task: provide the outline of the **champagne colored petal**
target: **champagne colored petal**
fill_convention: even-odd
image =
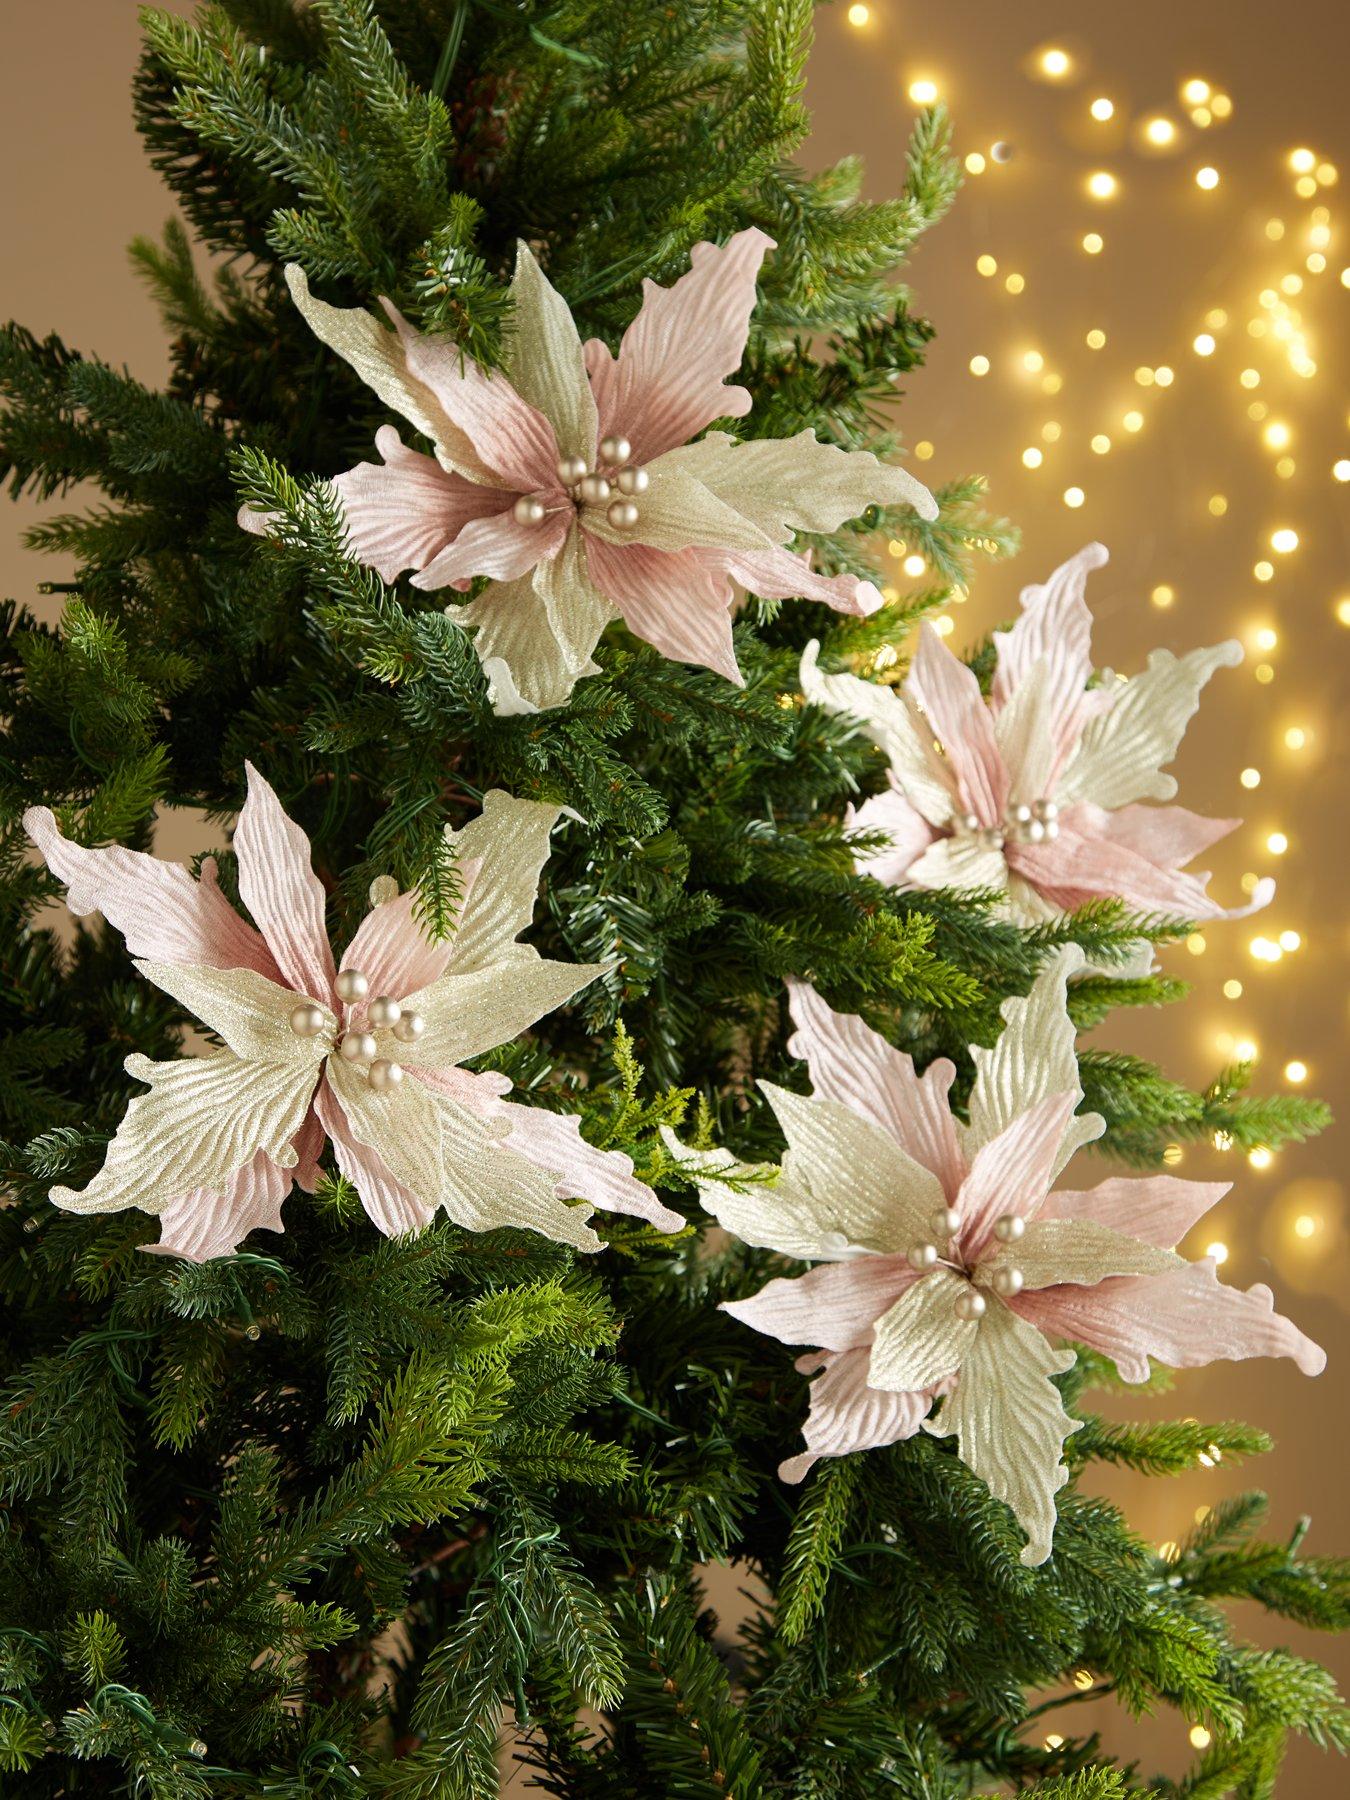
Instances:
[[[586,371],[580,338],[567,303],[547,279],[529,247],[522,242],[517,245],[517,259],[511,290],[514,306],[504,337],[505,370],[517,394],[546,417],[553,428],[560,457],[580,458],[593,467],[597,444],[597,408]]]
[[[819,643],[812,639],[803,654],[799,675],[805,700],[827,711],[856,719],[867,736],[886,754],[891,764],[893,780],[913,806],[935,827],[947,827],[960,808],[950,765],[937,755],[933,733],[911,702],[897,689],[846,674],[826,674],[819,669]]]
[[[958,1318],[955,1308],[959,1298],[970,1291],[970,1283],[950,1269],[940,1267],[913,1283],[876,1323],[867,1377],[870,1385],[899,1392],[917,1391],[929,1387],[963,1369],[981,1328],[981,1321]]]

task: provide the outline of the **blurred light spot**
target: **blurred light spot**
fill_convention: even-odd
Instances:
[[[930,105],[936,102],[939,91],[936,83],[930,78],[919,78],[910,83],[908,91],[910,100],[921,105]]]
[[[1177,1143],[1170,1143],[1164,1148],[1162,1160],[1166,1166],[1178,1166],[1183,1160],[1184,1153],[1182,1146]]]
[[[1104,246],[1104,240],[1100,234],[1093,232],[1089,232],[1083,236],[1081,242],[1083,250],[1090,255],[1100,254]],[[1350,270],[1345,270],[1342,277],[1345,285],[1350,286],[1350,282],[1344,279],[1350,275]]]
[[[906,557],[902,565],[904,573],[911,578],[915,578],[925,573],[926,565],[924,557],[916,553]]]
[[[920,460],[928,460],[933,457],[935,448],[932,442],[927,440],[920,440],[915,446],[915,456]]]
[[[1257,629],[1253,635],[1253,642],[1260,651],[1268,652],[1274,649],[1278,643],[1278,633],[1272,628],[1268,626]]]
[[[1228,502],[1226,497],[1220,493],[1211,496],[1208,502],[1208,510],[1214,516],[1219,517],[1225,515],[1228,509]]]
[[[1186,945],[1188,952],[1195,956],[1203,955],[1207,947],[1206,940],[1202,933],[1193,932],[1186,938]]]
[[[1072,510],[1082,507],[1085,501],[1085,492],[1081,487],[1071,486],[1063,492],[1063,503]]]
[[[1111,447],[1111,441],[1108,435],[1102,434],[1095,434],[1090,441],[1090,448],[1095,454],[1102,455],[1108,453]]]
[[[1269,561],[1260,560],[1253,567],[1253,574],[1256,580],[1263,583],[1272,580],[1274,573],[1274,566]]]
[[[1125,430],[1132,433],[1136,433],[1142,429],[1144,422],[1144,415],[1136,410],[1126,411],[1122,418],[1122,424]]]
[[[1261,778],[1260,771],[1253,767],[1243,768],[1239,778],[1243,788],[1253,789],[1259,786]]]
[[[1268,1147],[1258,1146],[1249,1152],[1247,1160],[1252,1168],[1259,1170],[1264,1170],[1270,1167],[1273,1161],[1273,1153]]]
[[[976,263],[977,272],[984,277],[992,277],[997,271],[998,265],[996,260],[992,255],[985,253],[978,257]]]
[[[1100,170],[1094,172],[1088,177],[1086,185],[1089,194],[1093,199],[1104,200],[1112,198],[1117,191],[1118,184],[1116,177],[1107,171]]]
[[[1213,1259],[1216,1263],[1221,1265],[1227,1261],[1229,1256],[1228,1246],[1222,1241],[1217,1240],[1208,1244],[1205,1249],[1205,1255]]]
[[[1292,929],[1285,929],[1279,935],[1279,942],[1281,949],[1288,953],[1294,953],[1302,947],[1302,941],[1300,933]]]
[[[1193,1747],[1200,1750],[1206,1749],[1211,1741],[1211,1734],[1203,1725],[1194,1725],[1189,1732],[1189,1740]]]
[[[990,364],[988,357],[981,355],[975,355],[970,360],[968,364],[971,374],[981,378],[989,372]]]
[[[849,24],[859,28],[864,27],[870,22],[870,9],[866,4],[850,4],[847,15]]]
[[[1057,394],[1063,386],[1063,378],[1059,373],[1049,372],[1044,375],[1041,382],[1042,391],[1049,395]]]
[[[1269,834],[1266,840],[1266,848],[1271,854],[1282,855],[1287,851],[1289,841],[1285,833],[1276,831]]]
[[[1042,52],[1039,59],[1039,65],[1043,74],[1052,79],[1061,79],[1069,73],[1072,66],[1071,59],[1066,51],[1057,47],[1050,47]]]
[[[1039,351],[1029,350],[1022,355],[1022,365],[1027,372],[1036,373],[1041,371],[1044,366],[1044,357]]]
[[[1211,356],[1216,348],[1216,339],[1210,333],[1201,333],[1194,338],[1192,347],[1196,354],[1205,357]]]
[[[1146,387],[1151,386],[1155,378],[1154,371],[1149,365],[1139,365],[1134,372],[1134,379],[1137,384]]]
[[[1087,347],[1094,349],[1099,349],[1105,346],[1107,340],[1105,331],[1098,328],[1093,328],[1086,333],[1085,340]]]
[[[1062,429],[1057,421],[1047,421],[1041,430],[1042,440],[1047,443],[1054,443],[1060,440]]]
[[[1167,387],[1171,385],[1174,379],[1174,372],[1170,366],[1160,364],[1154,371],[1154,380],[1160,387]]]
[[[1284,742],[1287,747],[1293,750],[1299,750],[1305,747],[1307,742],[1307,734],[1304,728],[1296,726],[1291,726],[1284,732]]]
[[[1249,368],[1243,370],[1239,377],[1240,384],[1246,389],[1254,389],[1260,385],[1261,377],[1259,371]]]
[[[1156,116],[1147,121],[1144,127],[1144,135],[1149,143],[1158,147],[1164,147],[1173,144],[1177,135],[1177,128],[1172,120],[1163,116]]]
[[[1043,462],[1043,452],[1038,448],[1033,446],[1024,449],[1021,455],[1021,460],[1024,466],[1029,469],[1039,468]]]
[[[1292,1060],[1285,1064],[1283,1073],[1286,1080],[1292,1084],[1300,1084],[1307,1079],[1308,1071],[1307,1066],[1302,1060]]]
[[[1297,532],[1290,528],[1280,528],[1272,533],[1270,539],[1271,548],[1279,554],[1289,554],[1298,548],[1299,540]]]
[[[1272,421],[1264,427],[1263,439],[1268,447],[1274,449],[1284,449],[1289,445],[1292,435],[1291,429],[1288,424],[1282,421]]]
[[[1212,166],[1206,165],[1197,170],[1194,177],[1195,182],[1202,190],[1211,191],[1219,185],[1220,178],[1218,170]]]
[[[1089,109],[1091,117],[1098,122],[1106,122],[1112,118],[1115,110],[1113,102],[1109,98],[1102,96],[1093,100]]]
[[[1332,471],[1333,478],[1340,483],[1350,482],[1350,459],[1340,459],[1333,464]]]
[[[1007,292],[1014,295],[1020,294],[1025,289],[1025,278],[1019,273],[1014,272],[1007,275],[1004,286]]]
[[[1264,662],[1256,665],[1253,672],[1255,680],[1263,686],[1273,681],[1275,673],[1273,667],[1268,663]]]
[[[1188,105],[1202,105],[1210,100],[1212,92],[1211,85],[1202,78],[1190,78],[1182,84],[1180,91],[1181,98]]]
[[[1172,605],[1176,597],[1174,588],[1167,584],[1159,584],[1152,589],[1150,597],[1152,604],[1160,609],[1167,609]]]
[[[1224,982],[1222,990],[1224,997],[1231,1000],[1236,1000],[1242,997],[1243,991],[1243,985],[1241,981],[1234,978],[1230,978]]]
[[[971,152],[964,157],[964,166],[967,172],[973,175],[979,175],[985,172],[987,165],[985,157],[980,152]]]
[[[1336,600],[1334,607],[1334,613],[1338,623],[1344,626],[1350,626],[1350,595]]]
[[[1215,118],[1226,119],[1231,116],[1233,109],[1233,103],[1231,97],[1223,92],[1216,92],[1212,97],[1210,104]]]
[[[1317,1230],[1317,1220],[1311,1215],[1305,1213],[1298,1216],[1294,1223],[1294,1230],[1296,1235],[1305,1240],[1314,1236]]]
[[[1307,148],[1297,148],[1290,153],[1288,159],[1290,168],[1297,174],[1305,174],[1310,172],[1315,168],[1317,159],[1313,151]]]

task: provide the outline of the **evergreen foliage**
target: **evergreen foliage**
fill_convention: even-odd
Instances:
[[[378,1239],[341,1176],[287,1202],[285,1233],[203,1266],[146,1255],[153,1219],[58,1214],[46,1190],[93,1171],[129,1097],[123,1057],[173,1051],[183,1019],[101,928],[51,929],[55,882],[26,855],[21,810],[49,803],[79,841],[148,847],[157,806],[198,807],[227,827],[251,757],[311,836],[340,940],[376,874],[416,887],[429,930],[447,930],[456,884],[443,839],[493,786],[570,805],[582,818],[557,835],[533,939],[546,954],[623,966],[495,1061],[538,1103],[581,1110],[585,1132],[702,1217],[660,1148],[659,1126],[698,1127],[746,1160],[780,1150],[753,1080],[805,1083],[785,1049],[783,977],[801,974],[925,1062],[995,1038],[1001,1004],[1069,937],[1103,966],[1188,928],[1102,902],[1067,923],[1021,932],[971,895],[895,893],[855,874],[845,803],[882,784],[883,760],[848,723],[802,704],[795,674],[804,642],[903,669],[912,626],[1014,541],[969,479],[942,489],[936,522],[880,511],[814,548],[822,567],[873,571],[887,535],[921,548],[936,580],[864,622],[801,603],[759,607],[737,630],[745,688],[665,661],[618,626],[565,710],[497,719],[467,637],[434,596],[387,585],[348,558],[326,477],[366,454],[381,408],[299,319],[279,274],[294,259],[334,302],[395,304],[489,366],[498,352],[514,241],[528,239],[588,333],[616,340],[649,278],[673,280],[693,244],[755,223],[775,237],[746,364],[751,433],[893,448],[896,397],[932,335],[891,273],[957,190],[941,109],[920,118],[899,198],[866,203],[854,161],[811,176],[795,166],[812,7],[801,0],[219,0],[189,23],[149,10],[135,100],[140,130],[186,221],[131,249],[173,340],[164,392],[18,325],[0,336],[0,466],[17,494],[95,484],[100,502],[43,520],[31,541],[78,561],[59,628],[4,606],[0,853],[0,1793],[22,1795],[473,1800],[496,1792],[499,1735],[512,1726],[542,1790],[572,1800],[841,1800],[884,1793],[941,1800],[1001,1782],[1052,1800],[1269,1795],[1289,1730],[1343,1748],[1347,1721],[1317,1665],[1243,1644],[1223,1607],[1237,1599],[1322,1630],[1347,1623],[1345,1566],[1257,1536],[1259,1496],[1218,1507],[1166,1563],[1078,1481],[1098,1461],[1160,1475],[1266,1448],[1241,1424],[1110,1425],[1082,1408],[1111,1369],[1087,1353],[1062,1383],[1080,1417],[1052,1561],[1023,1569],[1014,1521],[943,1443],[928,1437],[819,1468],[800,1490],[777,1481],[806,1409],[789,1353],[715,1310],[763,1281],[766,1254],[608,1219],[606,1253],[588,1260],[524,1231],[476,1237],[444,1221],[414,1240]],[[1246,1068],[1193,1093],[1141,1060],[1093,1048],[1080,1065],[1108,1156],[1157,1167],[1168,1144],[1224,1133],[1235,1146],[1276,1145],[1326,1122],[1316,1102],[1248,1096]],[[1185,1779],[1147,1783],[1071,1723],[1076,1702],[1109,1690],[1135,1713],[1164,1704],[1210,1727],[1212,1742]],[[1182,998],[1185,984],[1165,975],[1075,984],[1076,1023]],[[735,1641],[706,1608],[701,1571],[734,1560],[754,1598]],[[278,537],[259,542],[234,522],[243,499],[281,514]]]

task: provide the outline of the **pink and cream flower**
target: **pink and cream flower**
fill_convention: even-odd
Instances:
[[[938,1059],[923,1072],[859,1018],[837,1014],[805,983],[790,983],[794,1052],[808,1062],[814,1092],[804,1096],[761,1083],[788,1143],[780,1171],[738,1169],[725,1154],[669,1144],[721,1224],[745,1242],[817,1265],[801,1276],[773,1279],[754,1297],[724,1306],[735,1318],[785,1343],[813,1346],[796,1367],[814,1376],[804,1451],[781,1464],[782,1479],[799,1482],[817,1460],[896,1443],[920,1431],[957,1438],[958,1454],[1014,1512],[1028,1539],[1022,1561],[1039,1564],[1051,1554],[1057,1493],[1068,1478],[1061,1446],[1077,1428],[1051,1378],[1073,1367],[1076,1342],[1110,1357],[1126,1382],[1147,1380],[1150,1357],[1177,1368],[1258,1356],[1289,1356],[1309,1375],[1321,1372],[1325,1354],[1274,1308],[1268,1287],[1239,1290],[1219,1283],[1212,1258],[1188,1263],[1174,1247],[1228,1188],[1166,1176],[1108,1180],[1086,1191],[1052,1189],[1074,1150],[1101,1134],[1101,1118],[1083,1113],[1065,985],[1084,957],[1070,946],[1041,974],[1028,996],[1004,1003],[1005,1028],[993,1049],[972,1049],[976,1072],[965,1125],[947,1104],[955,1066]]]
[[[606,624],[620,616],[632,632],[671,659],[704,665],[740,683],[732,639],[732,606],[739,588],[769,599],[799,597],[862,614],[882,604],[875,585],[850,575],[823,576],[789,546],[795,532],[830,533],[872,505],[910,505],[927,519],[938,511],[927,489],[903,469],[820,443],[808,429],[789,439],[738,442],[722,431],[698,438],[715,419],[743,417],[752,408],[749,391],[728,381],[743,360],[761,260],[773,241],[753,228],[691,250],[691,269],[668,289],[647,280],[642,305],[614,355],[599,339],[582,343],[568,307],[523,243],[519,248],[502,372],[486,373],[447,338],[422,335],[384,300],[392,331],[362,309],[335,309],[312,296],[303,269],[287,267],[290,290],[311,328],[434,447],[432,456],[405,446],[391,425],[377,432],[380,463],[362,463],[334,480],[353,556],[390,581],[411,569],[416,588],[466,590],[480,577],[489,585],[449,615],[471,629],[498,713],[531,712],[565,704],[578,678],[598,671],[592,657]],[[239,517],[246,528],[266,533],[276,521],[246,508]]]
[[[1262,880],[1247,906],[1227,912],[1207,894],[1208,874],[1189,872],[1185,866],[1240,822],[1208,819],[1177,806],[1140,803],[1171,800],[1178,784],[1166,772],[1212,672],[1242,661],[1235,640],[1180,656],[1156,649],[1142,674],[1093,686],[1086,576],[1107,561],[1106,548],[1092,543],[1054,572],[1046,584],[1023,589],[1020,616],[1008,632],[994,634],[998,662],[987,702],[973,673],[925,622],[911,669],[900,689],[819,669],[817,644],[808,645],[800,676],[807,700],[855,719],[890,760],[889,788],[850,813],[854,827],[886,834],[890,844],[859,861],[859,869],[895,887],[1002,891],[1009,916],[1032,926],[1098,898],[1119,897],[1134,911],[1196,919],[1241,917],[1269,903],[1274,883]]]
[[[99,1174],[80,1193],[58,1186],[50,1198],[65,1209],[89,1214],[137,1208],[161,1217],[160,1251],[199,1261],[231,1252],[256,1228],[282,1231],[281,1206],[295,1182],[312,1193],[326,1141],[376,1226],[390,1237],[422,1230],[440,1209],[469,1229],[528,1228],[586,1251],[601,1247],[587,1220],[593,1206],[638,1215],[669,1231],[683,1224],[634,1173],[627,1155],[598,1151],[581,1139],[577,1117],[510,1102],[508,1078],[458,1066],[508,1041],[591,982],[604,968],[549,961],[516,940],[530,922],[558,808],[489,792],[480,816],[452,834],[463,890],[453,934],[433,943],[416,920],[414,897],[377,882],[371,908],[336,965],[325,924],[325,892],[312,868],[309,843],[266,781],[249,767],[249,792],[235,831],[239,894],[254,923],[242,919],[220,890],[210,858],[196,880],[185,867],[120,847],[88,849],[66,839],[46,807],[28,811],[25,828],[67,890],[73,913],[99,912],[122,935],[140,973],[174,998],[222,1040],[223,1047],[161,1063],[133,1054],[125,1067],[151,1091],[131,1100]]]

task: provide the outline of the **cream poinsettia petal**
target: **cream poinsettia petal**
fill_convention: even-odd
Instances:
[[[529,958],[538,953],[515,941],[533,922],[541,874],[550,854],[550,836],[563,811],[557,804],[520,799],[498,788],[484,793],[479,814],[457,830],[446,827],[445,838],[460,861],[477,865],[452,941],[447,973],[461,973],[499,963],[506,957]]]
[[[422,1207],[435,1208],[443,1199],[444,1162],[439,1108],[424,1084],[407,1076],[397,1087],[380,1092],[372,1088],[366,1070],[347,1063],[336,1055],[329,1058],[326,1068],[327,1084],[340,1105],[349,1130],[357,1142],[375,1153],[398,1185],[408,1191]]]
[[[1082,799],[1111,810],[1141,799],[1170,799],[1178,789],[1175,779],[1161,770],[1175,755],[1188,722],[1197,709],[1201,691],[1217,668],[1235,666],[1243,660],[1242,646],[1234,639],[1216,646],[1193,651],[1179,658],[1163,648],[1151,653],[1146,670],[1126,683],[1107,711],[1092,719],[1084,730],[1078,749],[1063,773],[1057,792],[1063,804]]]
[[[556,556],[539,565],[534,574],[535,589],[543,602],[547,624],[558,649],[558,653],[574,680],[592,666],[591,657],[601,634],[617,610],[591,579],[584,533],[576,527],[569,532]]]
[[[649,486],[637,500],[639,519],[632,527],[615,527],[603,507],[589,508],[581,517],[585,531],[613,544],[642,544],[669,552],[697,549],[756,552],[774,547],[758,526],[688,473],[661,457],[647,467]]]
[[[49,1197],[61,1208],[85,1214],[137,1209],[157,1214],[194,1188],[219,1189],[261,1150],[282,1167],[293,1167],[297,1159],[292,1143],[304,1120],[316,1082],[309,1067],[246,1061],[226,1049],[208,1055],[155,1064],[139,1054],[126,1058],[126,1071],[152,1090],[131,1100],[99,1174],[80,1192],[57,1186]]]
[[[453,970],[435,983],[403,999],[404,1010],[418,1012],[426,1023],[424,1033],[414,1042],[399,1045],[398,1060],[410,1066],[441,1067],[455,1065],[508,1042],[569,999],[614,965],[567,964],[545,959],[519,945],[517,955],[506,962],[460,973]]]
[[[790,438],[737,441],[726,433],[712,432],[700,441],[669,453],[670,459],[751,520],[776,543],[786,542],[793,532],[828,533],[865,512],[869,506],[911,506],[925,519],[937,518],[938,506],[928,489],[904,468],[882,462],[868,451],[848,452],[817,440],[809,427]]]
[[[1029,803],[1052,796],[1055,790],[1057,754],[1051,686],[1055,671],[1048,660],[1042,659],[1032,664],[994,720],[995,743],[1009,774],[1009,802]]]
[[[1007,863],[1002,852],[980,842],[974,834],[964,832],[940,838],[923,851],[908,867],[905,877],[906,885],[922,887],[931,890],[946,888],[967,892],[996,891],[1006,888],[1008,876]]]
[[[401,338],[363,308],[341,309],[329,305],[311,295],[307,274],[298,264],[288,264],[284,273],[294,302],[317,337],[352,367],[364,383],[435,445],[442,462],[470,479],[491,487],[499,485],[501,477],[482,460],[467,433],[451,417],[432,386],[411,371]]]
[[[771,1249],[800,1260],[837,1261],[854,1254],[823,1203],[772,1164],[744,1165],[720,1149],[696,1150],[682,1144],[669,1127],[661,1127],[662,1139],[675,1164],[696,1184],[703,1206],[729,1231],[747,1245]]]
[[[982,1259],[979,1269],[981,1282],[1003,1267],[1015,1267],[1020,1271],[1027,1290],[1063,1285],[1092,1287],[1111,1277],[1163,1274],[1187,1266],[1174,1251],[1126,1236],[1095,1220],[1031,1220],[1019,1241],[1009,1245],[994,1244],[992,1253]]]
[[[572,669],[552,629],[547,608],[536,581],[542,566],[511,582],[493,582],[469,604],[448,606],[445,613],[458,624],[475,631],[474,648],[487,678],[492,709],[500,717],[527,715],[566,705],[579,677],[600,672],[592,660]]]
[[[1039,1101],[1055,1093],[1072,1093],[1076,1104],[1083,1097],[1075,1053],[1075,1030],[1066,1010],[1067,978],[1084,966],[1084,955],[1076,945],[1063,947],[1040,974],[1026,997],[1006,1000],[1001,1007],[1005,1027],[993,1049],[971,1047],[976,1075],[970,1098],[965,1139],[966,1154],[972,1156]],[[1050,1176],[1051,1180],[1080,1146],[1100,1136],[1106,1125],[1097,1114],[1076,1114],[1070,1118]]]
[[[958,1318],[955,1304],[971,1287],[964,1277],[947,1268],[938,1268],[913,1285],[876,1321],[868,1373],[869,1385],[898,1392],[926,1390],[964,1366],[981,1326],[979,1321]]]
[[[950,770],[937,755],[931,730],[925,727],[906,698],[896,689],[846,674],[826,674],[819,669],[819,642],[813,639],[803,652],[799,677],[805,699],[825,710],[856,719],[870,739],[888,756],[897,783],[913,806],[933,825],[946,826],[959,809]]]
[[[299,1037],[290,1027],[290,1012],[306,998],[250,970],[166,965],[137,960],[136,967],[141,974],[171,996],[225,1042],[236,1055],[251,1061],[261,1061],[300,1069],[316,1067],[328,1051],[339,1021],[325,1005],[325,1030],[312,1037]]]
[[[997,1301],[992,1301],[962,1362],[960,1377],[935,1418],[924,1427],[935,1435],[957,1437],[960,1457],[986,1484],[994,1496],[1008,1503],[1029,1540],[1020,1558],[1027,1566],[1041,1565],[1051,1554],[1056,1514],[1055,1496],[1069,1478],[1061,1457],[1064,1440],[1083,1425],[1066,1414],[1061,1396],[1048,1377],[1073,1367],[1075,1353],[1054,1349],[1043,1336]]]
[[[547,279],[530,249],[522,242],[517,245],[517,260],[511,288],[514,309],[503,338],[505,372],[516,392],[550,421],[557,439],[560,457],[580,457],[593,466],[597,436],[597,411],[583,357],[581,342],[568,304]]]
[[[801,1096],[763,1080],[760,1084],[788,1141],[782,1167],[789,1183],[812,1194],[814,1211],[853,1248],[901,1255],[929,1235],[932,1216],[947,1203],[939,1176],[915,1161],[887,1131],[838,1102],[813,1095]]]

